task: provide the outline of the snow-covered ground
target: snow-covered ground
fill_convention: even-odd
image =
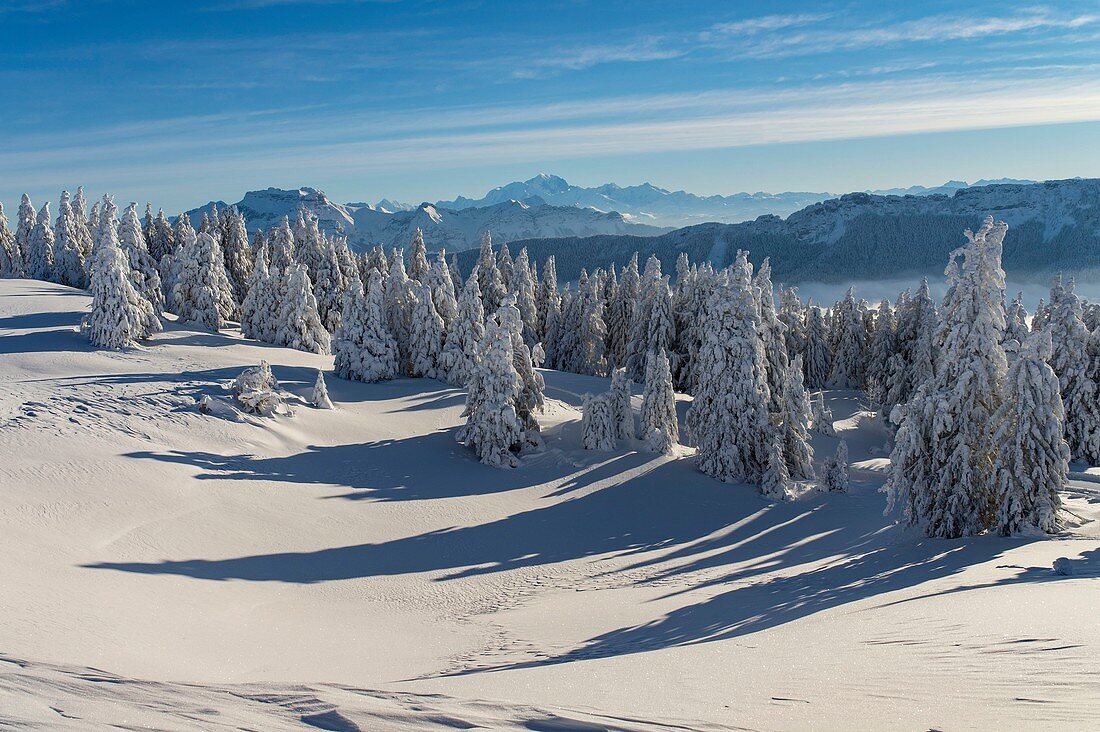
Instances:
[[[229,331],[215,336],[170,324],[145,347],[121,353],[93,351],[75,329],[90,300],[84,293],[40,282],[6,280],[0,287],[0,725],[38,729],[450,729],[609,730],[702,729],[1086,729],[1100,716],[1100,476],[1078,472],[1065,500],[1074,525],[1053,540],[986,537],[948,541],[923,539],[893,527],[880,492],[888,438],[851,392],[827,392],[839,437],[813,436],[818,463],[846,438],[853,464],[850,494],[808,493],[790,504],[768,504],[750,487],[718,483],[696,471],[689,451],[674,459],[628,448],[604,453],[580,450],[580,397],[607,388],[607,380],[546,371],[548,410],[542,419],[547,448],[508,472],[482,466],[452,438],[463,404],[462,392],[431,380],[399,380],[372,386],[327,378],[336,411],[314,410],[305,403],[318,368],[331,369],[331,358],[257,344]],[[265,358],[290,395],[293,414],[268,419],[195,408],[203,394],[225,400],[224,383]],[[1058,557],[1069,557],[1068,575],[1050,569]]]

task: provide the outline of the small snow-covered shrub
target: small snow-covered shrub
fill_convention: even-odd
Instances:
[[[833,424],[833,415],[831,410],[825,405],[822,393],[818,392],[812,402],[812,409],[811,422],[813,431],[826,436],[835,436],[836,433]]]
[[[275,413],[285,402],[279,391],[279,385],[266,361],[261,361],[259,366],[246,369],[234,381],[232,385],[232,391],[237,402],[248,412],[269,416]]]
[[[310,402],[314,408],[330,410],[335,408],[329,397],[323,371],[318,370],[317,375]]]

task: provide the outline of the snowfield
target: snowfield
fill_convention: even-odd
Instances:
[[[753,487],[720,483],[698,472],[688,447],[672,458],[637,449],[582,451],[579,409],[584,392],[605,392],[609,380],[546,370],[545,450],[504,471],[482,465],[454,439],[465,395],[441,382],[414,378],[366,385],[332,376],[332,358],[246,341],[234,330],[211,335],[170,323],[145,346],[121,352],[96,351],[75,329],[91,301],[85,292],[32,280],[0,280],[0,699],[0,726],[24,729],[447,729],[618,730],[1086,729],[1100,716],[1100,471],[1074,464],[1065,501],[1071,528],[1052,538],[927,539],[894,526],[879,490],[888,461],[887,434],[853,392],[826,392],[838,437],[812,433],[817,465],[846,439],[853,477],[849,494],[807,492],[792,503],[770,504]],[[266,418],[236,411],[225,384],[265,359],[287,393],[292,414]],[[318,369],[325,370],[334,412],[307,405]],[[217,408],[203,413],[196,404],[206,395]]]

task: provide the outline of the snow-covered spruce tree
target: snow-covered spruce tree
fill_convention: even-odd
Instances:
[[[471,275],[462,292],[457,304],[458,312],[448,332],[440,360],[440,373],[448,383],[458,386],[465,386],[473,375],[485,335],[484,314],[476,275]]]
[[[633,378],[640,379],[644,377],[645,362],[649,352],[663,350],[670,351],[675,341],[675,324],[668,278],[660,275],[660,266],[655,257],[651,257],[647,267],[647,272],[653,271],[652,263],[656,263],[655,269],[658,279],[654,282],[649,275],[643,278],[642,299],[635,314],[634,327],[631,337],[626,367]]]
[[[1065,284],[1059,275],[1052,285],[1048,319],[1053,345],[1051,365],[1058,377],[1065,414],[1065,436],[1073,458],[1091,465],[1100,464],[1100,391],[1097,384],[1089,378],[1090,362],[1088,350],[1090,334],[1083,322],[1081,302],[1074,291],[1074,282],[1071,277]]]
[[[192,243],[196,236],[188,215],[181,213],[177,218],[172,232],[173,250],[163,256],[158,262],[158,269],[160,274],[164,295],[166,311],[177,313],[177,306],[175,300],[175,286],[179,278],[185,248]]]
[[[561,361],[562,344],[564,329],[564,307],[567,296],[570,294],[568,286],[564,293],[556,297],[558,305],[547,310],[546,329],[546,334],[541,342],[543,346],[545,356],[544,367],[553,369],[558,368]]]
[[[520,388],[520,378],[515,369],[511,333],[492,317],[469,384],[465,412],[467,421],[457,434],[458,440],[474,451],[483,463],[496,467],[514,467],[518,464],[515,455],[524,443],[524,429],[513,405]]]
[[[161,312],[164,308],[162,285],[157,265],[147,248],[142,227],[136,211],[136,203],[130,203],[123,216],[119,226],[119,234],[120,246],[127,255],[131,270],[131,276],[140,293],[153,305],[155,312]]]
[[[262,242],[253,260],[253,271],[250,277],[248,290],[241,307],[241,330],[244,337],[268,343],[274,343],[276,335],[276,321],[281,305],[276,301],[277,291],[268,268],[268,259],[266,242]]]
[[[496,313],[495,319],[511,337],[514,368],[520,380],[520,385],[513,404],[518,418],[525,431],[525,441],[535,447],[541,446],[540,427],[534,415],[536,411],[542,412],[544,408],[544,378],[534,368],[530,351],[524,342],[522,334],[523,326],[519,311],[515,304],[515,295],[507,295]]]
[[[335,246],[332,241],[322,235],[322,251],[317,266],[317,278],[314,284],[314,290],[318,303],[318,309],[322,322],[330,333],[334,333],[338,326],[343,302],[343,294],[347,284],[343,276]]]
[[[860,308],[854,297],[853,289],[849,289],[844,299],[839,304],[836,310],[837,326],[836,331],[837,339],[832,358],[832,367],[828,382],[829,387],[840,389],[859,389],[863,382],[866,333]]]
[[[37,214],[27,194],[23,193],[17,212],[17,221],[14,236],[15,245],[14,249],[20,251],[22,258],[22,277],[36,278],[31,272],[30,257],[28,249],[30,241],[30,236],[37,222]]]
[[[412,303],[413,307],[411,320],[410,347],[411,375],[415,377],[438,378],[438,368],[444,340],[444,322],[436,311],[430,288],[415,280],[410,280],[410,287],[414,290]]]
[[[429,270],[426,247],[421,229],[417,227],[413,234],[410,245],[408,276],[419,283],[424,283]]]
[[[454,254],[449,261],[448,266],[452,281],[453,289],[456,294],[462,291],[465,283],[458,263],[457,254]]]
[[[1021,292],[1017,295],[1006,308],[1006,326],[1004,346],[1010,361],[1017,356],[1022,346],[1031,334],[1027,324],[1027,312],[1023,305]]]
[[[368,269],[373,268],[379,271],[384,281],[388,275],[390,268],[390,262],[382,246],[376,244],[367,254],[366,258]],[[369,273],[365,277],[369,282]]]
[[[513,269],[511,286],[516,298],[516,306],[519,310],[523,323],[523,335],[524,341],[531,349],[539,341],[536,335],[537,319],[536,287],[532,275],[532,271],[527,248],[523,247],[516,259]]]
[[[93,239],[93,254],[100,226],[100,204],[97,200],[92,206],[88,213],[87,223]]]
[[[759,319],[751,287],[751,268],[745,252],[739,250],[734,265],[723,276],[711,297],[699,358],[699,382],[694,400],[687,416],[687,428],[698,449],[698,465],[701,471],[723,482],[759,482],[766,466],[765,438],[771,428],[767,407],[770,400],[766,377],[765,355],[759,333]]]
[[[330,410],[334,409],[334,405],[330,399],[322,370],[318,369],[317,374],[310,401],[311,406],[318,409]]]
[[[2,203],[0,203],[0,278],[14,278],[23,276],[23,258],[14,234],[10,229],[8,220],[4,212]]]
[[[235,207],[231,207],[225,216],[223,222],[222,251],[227,273],[236,301],[243,302],[247,294],[249,281],[254,268],[252,251],[244,218]]]
[[[833,423],[833,415],[832,411],[824,402],[823,392],[819,391],[811,398],[811,428],[813,431],[826,436],[835,436],[836,432]]]
[[[606,451],[614,450],[616,446],[616,428],[611,404],[608,393],[596,396],[585,394],[582,406],[582,445],[584,449]]]
[[[797,294],[797,288],[792,287],[786,288],[780,287],[778,319],[782,322],[786,329],[784,333],[785,342],[789,358],[793,359],[796,354],[802,354],[805,362],[807,335],[806,311]]]
[[[282,304],[276,336],[276,343],[298,350],[327,355],[330,351],[330,335],[321,322],[307,269],[303,264],[293,264],[286,275],[286,296]]]
[[[128,347],[162,329],[162,325],[151,304],[134,287],[127,257],[118,245],[117,235],[113,227],[107,227],[92,260],[89,287],[92,297],[91,311],[81,321],[81,330],[93,345],[99,348],[119,349]]]
[[[939,329],[939,315],[929,290],[926,277],[913,297],[909,298],[897,312],[898,358],[892,370],[891,390],[886,399],[887,404],[900,404],[906,402],[917,387],[933,378],[935,361],[937,357],[936,334]]]
[[[558,310],[560,306],[555,258],[552,254],[544,264],[541,282],[538,289],[536,308],[536,339],[543,343],[549,358],[549,349],[546,345],[548,338],[548,321],[551,310]]]
[[[79,250],[86,269],[90,268],[93,249],[93,236],[89,225],[86,202],[82,185],[79,186],[71,205],[74,218],[74,232]]]
[[[876,318],[875,328],[867,354],[867,366],[865,372],[865,390],[872,404],[884,408],[889,412],[888,396],[892,391],[892,381],[896,374],[892,369],[891,360],[898,351],[896,318],[890,302],[884,298],[880,303]]]
[[[791,485],[791,480],[784,456],[783,440],[779,430],[770,427],[765,435],[766,466],[761,478],[761,492],[765,497],[775,501],[784,501],[790,499]]]
[[[587,280],[578,294],[576,309],[576,315],[579,319],[575,342],[570,363],[566,370],[585,375],[602,376],[607,373],[607,363],[605,353],[607,330],[603,317],[603,302],[599,294],[599,284],[597,278],[593,277]]]
[[[512,278],[514,266],[514,262],[506,242],[500,249],[497,261],[499,270],[501,274],[502,283],[506,292],[510,292],[514,289],[512,285]]]
[[[848,449],[845,440],[840,440],[834,455],[826,458],[823,462],[821,479],[819,486],[820,490],[827,492],[847,492],[849,487]]]
[[[640,437],[646,440],[650,449],[665,454],[672,454],[675,445],[679,442],[679,429],[670,363],[666,353],[662,351],[650,354],[647,361],[645,386],[642,401],[640,419]]]
[[[296,262],[305,265],[311,282],[317,282],[319,269],[324,255],[324,236],[320,230],[318,217],[311,212],[299,208],[297,225],[294,231],[294,257]]]
[[[674,369],[674,384],[678,384],[678,389],[693,394],[698,380],[697,368],[699,351],[701,347],[703,329],[708,317],[707,306],[717,282],[717,277],[712,265],[708,262],[693,270],[694,283],[691,289],[691,301],[686,308],[692,313],[690,319],[685,319],[685,331],[677,333],[677,339],[680,344],[681,356],[684,360],[678,371]]]
[[[617,438],[622,439],[631,439],[634,434],[634,419],[631,401],[631,396],[633,385],[632,381],[624,368],[618,368],[612,372],[610,388],[610,396],[614,418],[617,428]]]
[[[335,372],[340,378],[371,382],[394,378],[397,373],[397,344],[387,326],[383,308],[384,297],[382,278],[377,269],[372,268],[365,294],[357,275],[353,277],[345,293],[344,306],[339,328],[333,341],[333,348],[335,356]]]
[[[495,313],[506,294],[506,292],[493,250],[490,232],[484,231],[481,238],[480,252],[476,270],[484,309],[486,313]]]
[[[182,241],[175,256],[179,264],[178,275],[174,285],[171,298],[180,321],[192,323],[208,331],[216,332],[225,326],[225,319],[219,306],[215,283],[218,277],[220,264],[214,255],[220,244],[210,235],[204,231]],[[219,272],[224,279],[224,269]]]
[[[977,534],[992,527],[995,517],[996,479],[992,469],[998,448],[990,428],[1001,404],[1008,361],[1001,345],[1005,326],[1003,302],[1004,273],[1001,267],[1002,242],[1008,226],[988,216],[978,232],[965,231],[969,243],[953,253],[947,271],[949,287],[937,336],[941,348],[934,378],[917,388],[909,402],[899,412],[900,421],[886,486],[890,509],[901,505],[906,523],[921,526],[928,536],[950,538]]]
[[[807,311],[807,321],[804,372],[806,384],[812,389],[821,389],[826,386],[831,368],[831,353],[825,324],[820,308],[808,304]]]
[[[68,191],[63,191],[60,202],[59,211],[55,226],[55,234],[54,249],[52,257],[54,265],[54,279],[60,284],[82,289],[86,288],[86,268],[77,230],[77,219],[72,207]],[[158,296],[159,294],[159,277],[158,279]]]
[[[175,249],[175,240],[174,231],[164,212],[161,208],[153,220],[152,235],[147,241],[147,246],[151,255],[159,264],[165,256],[171,255]]]
[[[994,440],[1000,446],[994,468],[997,487],[997,510],[995,528],[1004,536],[1023,531],[1038,530],[1050,533],[1059,530],[1060,491],[1066,486],[1070,449],[1063,436],[1064,413],[1057,376],[1048,364],[1052,351],[1050,332],[1045,330],[1028,337],[1020,348],[1007,376],[1005,399],[994,418]]]
[[[385,300],[385,311],[387,318],[387,324],[398,346],[398,374],[403,375],[411,374],[411,346],[413,309],[415,297],[405,269],[403,252],[396,250],[390,260],[390,270],[384,284]]]
[[[294,263],[295,239],[288,217],[284,216],[280,224],[272,228],[268,235],[269,253],[269,268],[273,276],[282,275],[289,266]]]
[[[348,244],[348,236],[339,224],[335,233],[331,238],[332,247],[335,253],[341,275],[341,280],[345,285],[350,281],[353,274],[359,274],[355,256],[351,251]]]
[[[791,361],[785,374],[784,395],[780,411],[782,426],[781,432],[784,460],[790,476],[797,480],[805,480],[814,478],[813,461],[814,452],[810,444],[809,429],[812,413],[809,396],[804,386],[801,355],[796,355]]]
[[[531,355],[533,366],[536,368],[543,368],[546,361],[546,354],[541,343],[537,343],[531,350]]]
[[[1031,322],[1031,331],[1037,332],[1046,328],[1049,323],[1050,308],[1043,298],[1040,298]]]
[[[765,350],[768,383],[771,400],[769,406],[772,411],[778,411],[782,403],[784,383],[789,364],[789,357],[786,350],[785,327],[778,318],[774,302],[774,291],[771,279],[770,259],[766,257],[762,263],[753,280],[753,290],[761,320],[760,336]]]
[[[652,254],[648,259],[639,286],[639,295],[634,309],[632,327],[626,349],[626,356],[623,364],[632,378],[639,380],[644,378],[645,363],[650,351],[670,348],[673,342],[671,337],[659,343],[650,342],[663,339],[673,323],[671,292],[667,291],[667,282],[662,279],[660,260]],[[667,318],[669,326],[663,329],[660,335],[651,334],[651,324],[655,320],[653,312],[657,306],[657,301],[667,299]]]
[[[55,239],[50,218],[49,202],[46,202],[38,214],[35,226],[31,229],[24,252],[26,272],[28,277],[39,280],[50,281],[54,280],[54,264],[53,260]]]
[[[445,333],[449,332],[458,313],[457,298],[446,260],[444,250],[440,250],[425,277],[425,283],[430,289],[436,311],[443,320]],[[445,372],[440,372],[440,378],[445,377]]]

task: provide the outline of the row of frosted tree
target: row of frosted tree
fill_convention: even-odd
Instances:
[[[205,212],[197,231],[185,214],[173,221],[147,207],[143,221],[132,203],[120,218],[109,196],[87,213],[81,190],[74,199],[63,193],[56,223],[45,205],[37,214],[25,195],[14,233],[0,210],[0,275],[33,277],[91,289],[94,303],[83,328],[96,346],[122,348],[159,330],[162,310],[211,331],[237,321],[246,337],[318,353],[334,353],[337,376],[369,382],[401,376],[436,378],[468,389],[465,425],[458,436],[491,465],[514,465],[517,452],[540,443],[536,415],[543,406],[541,367],[612,378],[611,392],[585,400],[584,446],[602,450],[634,432],[629,403],[630,381],[645,383],[639,437],[666,453],[680,440],[673,391],[694,396],[683,430],[702,471],[724,481],[759,484],[763,493],[779,500],[791,493],[792,482],[815,478],[809,431],[832,429],[823,401],[809,390],[859,388],[897,434],[887,491],[909,521],[935,536],[1058,529],[1059,498],[1070,459],[1100,463],[1100,340],[1097,308],[1079,301],[1070,282],[1055,281],[1049,303],[1041,303],[1030,325],[1019,297],[1006,305],[1000,255],[1006,226],[989,221],[950,257],[947,294],[938,308],[926,284],[873,307],[851,293],[827,309],[801,301],[794,289],[773,287],[768,259],[755,270],[743,251],[723,270],[679,258],[673,283],[656,257],[580,274],[577,283],[559,287],[553,256],[537,267],[524,249],[513,259],[506,245],[496,252],[486,232],[477,263],[467,277],[441,251],[430,261],[422,235],[414,234],[407,254],[401,250],[352,253],[340,232],[329,237],[307,210],[250,239],[244,218],[234,210]],[[821,483],[840,488],[842,459],[827,459]]]

